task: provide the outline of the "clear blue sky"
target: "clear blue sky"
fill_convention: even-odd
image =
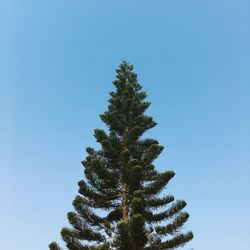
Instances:
[[[174,0],[150,1],[140,0],[136,1],[56,0],[33,1],[29,0],[0,0],[0,130],[0,235],[1,249],[16,250],[44,250],[52,240],[60,240],[59,230],[67,224],[66,213],[72,208],[71,203],[77,192],[77,182],[84,176],[80,162],[85,156],[84,147],[95,144],[93,129],[97,127],[104,128],[98,115],[107,109],[108,92],[112,90],[115,70],[122,60],[126,59],[134,65],[140,81],[148,93],[148,99],[152,104],[148,114],[153,115],[159,125],[149,132],[148,136],[158,139],[166,148],[156,163],[159,170],[173,169],[177,174],[166,191],[187,202],[191,217],[185,228],[193,230],[196,238],[183,249],[208,250],[247,250],[250,244],[250,180],[250,2],[245,0],[178,1]]]

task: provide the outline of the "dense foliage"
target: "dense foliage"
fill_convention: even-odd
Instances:
[[[90,147],[86,148],[88,155],[82,163],[84,168],[85,179],[79,182],[79,193],[73,202],[74,212],[68,212],[68,219],[73,228],[62,228],[61,235],[69,250],[147,250],[172,249],[182,246],[193,238],[192,232],[181,233],[180,230],[189,217],[188,213],[183,211],[186,205],[185,201],[176,199],[171,195],[159,195],[168,183],[175,175],[173,171],[158,172],[152,162],[161,154],[163,148],[156,139],[141,138],[145,132],[156,125],[155,121],[144,113],[151,104],[145,100],[146,94],[137,80],[137,76],[133,71],[133,66],[124,61],[117,70],[117,76],[114,82],[115,91],[110,93],[111,97],[109,101],[108,111],[104,112],[100,117],[108,128],[108,133],[100,129],[95,129],[94,134],[96,140],[101,146],[100,151]],[[51,250],[57,250],[62,249],[54,242],[49,245]]]

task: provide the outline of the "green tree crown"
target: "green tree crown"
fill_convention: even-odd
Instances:
[[[118,67],[116,79],[113,83],[116,91],[111,92],[107,111],[100,115],[101,120],[108,126],[108,133],[101,129],[94,129],[94,137],[101,146],[100,151],[90,147],[86,147],[87,157],[82,163],[86,179],[79,181],[79,193],[73,201],[74,212],[68,212],[68,219],[73,228],[62,228],[61,235],[68,250],[145,250],[174,249],[182,246],[193,238],[192,232],[181,233],[182,227],[189,217],[188,213],[182,210],[186,207],[186,202],[182,200],[177,200],[171,195],[159,195],[175,175],[173,171],[158,172],[153,163],[163,150],[163,146],[155,139],[147,138],[142,138],[143,133],[157,125],[152,117],[146,115],[145,112],[151,104],[145,100],[147,96],[138,82],[132,65],[124,61]],[[49,245],[50,250],[57,250],[62,249],[54,242]]]

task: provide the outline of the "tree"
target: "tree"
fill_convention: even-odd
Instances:
[[[73,228],[62,228],[61,235],[69,250],[146,250],[173,249],[182,246],[193,238],[192,232],[181,233],[180,230],[189,217],[188,213],[183,211],[186,205],[185,201],[177,200],[171,195],[159,195],[176,173],[172,171],[158,172],[153,164],[154,160],[159,156],[163,148],[156,139],[141,138],[145,132],[157,125],[151,116],[144,115],[151,103],[145,101],[146,94],[137,80],[137,76],[133,71],[133,66],[124,61],[116,71],[117,73],[116,79],[113,83],[116,88],[115,92],[110,92],[108,111],[99,116],[108,128],[108,133],[101,129],[94,129],[94,136],[101,147],[100,151],[90,147],[86,147],[87,157],[82,163],[84,167],[85,179],[79,182],[79,193],[73,201],[75,212],[68,212],[68,219]],[[60,250],[59,246],[54,242],[49,245],[50,250]]]

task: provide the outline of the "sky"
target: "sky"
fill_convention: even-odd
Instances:
[[[88,146],[97,147],[92,133],[95,128],[106,128],[98,116],[107,109],[108,93],[114,89],[115,70],[124,58],[132,63],[151,104],[147,114],[152,115],[159,125],[147,132],[147,136],[159,140],[165,149],[155,164],[159,171],[174,170],[176,174],[165,192],[187,201],[187,210],[191,216],[183,230],[193,230],[195,237],[183,250],[247,250],[250,244],[250,180],[250,8],[250,2],[245,0],[174,1],[170,0],[147,1],[143,0],[126,1],[52,0],[33,1],[29,0],[0,0],[0,228],[1,249],[16,250],[45,250],[50,242],[56,240],[63,246],[60,236],[61,227],[68,225],[66,215],[72,208],[72,201],[77,193],[77,182],[83,178],[83,169],[80,163],[86,156],[84,149]]]

